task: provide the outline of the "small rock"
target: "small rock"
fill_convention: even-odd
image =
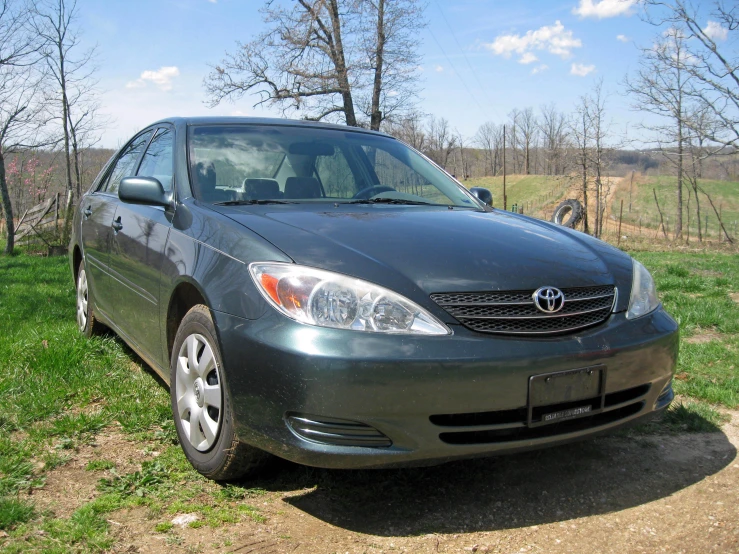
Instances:
[[[191,514],[186,514],[180,515],[174,518],[171,522],[172,524],[177,525],[184,526],[188,524],[198,520],[199,516],[193,513],[189,513]]]
[[[8,533],[4,531],[0,531],[0,538],[5,538],[9,536]]]

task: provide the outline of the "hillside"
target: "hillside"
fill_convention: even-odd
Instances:
[[[656,193],[664,217],[668,235],[673,231],[677,207],[675,177],[665,176],[644,176],[635,171],[632,182],[631,175],[611,178],[606,211],[605,232],[616,233],[621,201],[624,201],[622,234],[639,234],[646,237],[653,230],[655,237],[660,226],[660,218],[654,198],[653,188]],[[506,183],[509,211],[514,205],[524,208],[525,214],[544,219],[550,218],[556,205],[566,198],[583,199],[576,177],[532,175],[508,175]],[[739,236],[739,182],[702,179],[698,185],[709,194],[731,237]],[[689,225],[691,239],[698,239],[696,205],[693,191],[687,184],[683,192],[683,225],[686,233]],[[718,240],[717,216],[704,193],[699,194],[702,230],[705,234],[707,217],[708,225],[707,239]],[[472,179],[462,182],[467,187],[485,187],[493,193],[495,207],[503,208],[502,176]],[[593,193],[589,199],[591,219],[595,209]]]

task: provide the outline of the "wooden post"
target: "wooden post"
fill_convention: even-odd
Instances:
[[[623,203],[624,203],[623,199],[621,199],[620,206],[620,213],[619,218],[618,233],[617,246],[620,245],[621,235],[622,222],[623,208]]]

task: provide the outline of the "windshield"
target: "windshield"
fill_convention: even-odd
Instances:
[[[455,206],[480,209],[481,205],[468,194],[450,177],[407,146],[392,138],[342,130],[242,124],[232,125],[192,126],[189,131],[188,142],[193,194],[197,199],[214,204],[341,202]]]

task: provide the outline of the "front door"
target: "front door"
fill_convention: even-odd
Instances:
[[[111,275],[117,283],[113,295],[115,299],[117,323],[123,332],[155,361],[166,367],[168,363],[162,350],[160,317],[159,312],[159,287],[161,267],[173,212],[162,207],[120,203],[113,222],[113,236],[110,260]],[[166,127],[158,128],[143,157],[137,175],[157,178],[168,192],[172,190],[173,176],[173,159],[172,154],[173,130]]]

